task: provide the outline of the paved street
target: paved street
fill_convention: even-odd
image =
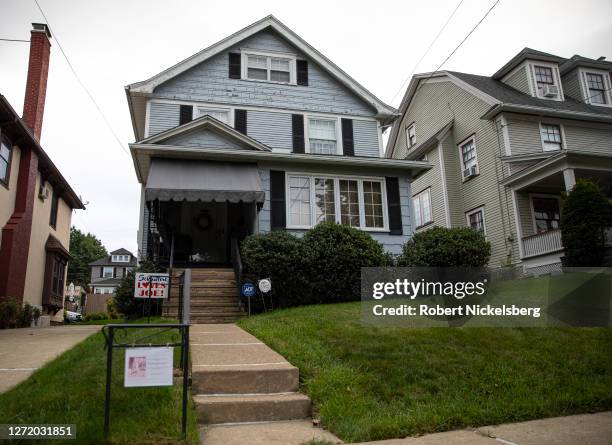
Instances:
[[[6,391],[29,377],[35,370],[73,346],[80,342],[93,333],[99,331],[102,326],[82,326],[61,326],[45,328],[11,329],[0,330],[0,393]]]

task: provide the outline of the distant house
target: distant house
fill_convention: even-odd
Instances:
[[[73,209],[84,209],[84,205],[41,146],[40,141],[44,110],[50,52],[50,32],[45,24],[33,24],[23,116],[19,116],[4,96],[0,96],[0,300],[11,298],[20,304],[28,303],[41,309],[43,316],[59,322],[63,321],[64,292],[66,277],[67,264],[70,259],[69,248],[71,218]]]
[[[121,248],[112,252],[107,256],[90,263],[91,271],[90,293],[97,294],[113,294],[120,281],[124,277],[135,267],[137,262],[136,258],[132,253],[125,249]]]

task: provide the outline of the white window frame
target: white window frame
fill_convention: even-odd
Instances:
[[[559,71],[558,65],[554,63],[545,62],[541,61],[535,61],[529,64],[529,74],[531,78],[531,82],[533,89],[534,96],[538,98],[549,100],[564,101],[564,96],[563,89]],[[537,84],[535,69],[536,66],[550,68],[552,72],[553,83],[558,89],[559,93],[557,97],[545,97],[540,94]]]
[[[534,236],[541,233],[547,233],[545,232],[538,232],[536,219],[535,216],[535,209],[533,201],[533,198],[540,198],[549,199],[553,198],[557,200],[560,213],[561,211],[562,204],[560,195],[539,193],[530,193],[529,196],[531,215]]]
[[[476,171],[476,175],[480,174],[479,164],[478,160],[477,147],[475,133],[457,144],[460,163],[462,180],[465,181],[470,180],[471,178],[466,178],[463,173],[466,168],[464,164],[463,156],[462,147],[471,141],[473,142],[474,148],[474,156]]]
[[[409,150],[413,148],[413,147],[417,145],[416,130],[416,124],[417,123],[413,122],[405,128],[405,133],[407,150]],[[415,140],[414,144],[411,144],[410,139],[410,131],[413,130],[414,132],[414,140]]]
[[[609,72],[603,70],[591,69],[585,69],[581,68],[579,71],[580,83],[582,92],[585,102],[591,105],[605,107],[612,107],[612,98],[611,81]],[[600,104],[591,102],[591,95],[588,87],[587,74],[595,74],[603,76],[604,88],[604,94],[606,97],[606,104]]]
[[[241,49],[241,76],[242,80],[254,82],[262,82],[289,85],[297,85],[296,65],[297,55],[288,53],[262,51],[245,48],[246,49]],[[258,56],[267,58],[267,80],[259,79],[248,79],[248,56]],[[271,58],[280,58],[289,60],[289,70],[290,78],[289,82],[270,81],[271,63]]]
[[[565,138],[565,134],[564,129],[562,124],[554,122],[539,122],[540,140],[541,140],[542,150],[545,152],[554,152],[564,150],[566,149]],[[555,149],[547,149],[545,143],[542,133],[543,125],[558,126],[560,131],[561,143],[559,150]]]
[[[427,187],[416,194],[412,196],[411,203],[411,208],[414,213],[415,211],[415,230],[426,226],[433,223],[433,209],[431,197],[431,187]],[[426,193],[429,197],[428,201],[429,203],[429,220],[424,222],[423,202],[422,198]],[[419,204],[418,212],[422,223],[417,225],[416,214],[417,210],[414,204],[415,200],[418,200]]]
[[[465,211],[466,219],[466,223],[468,228],[471,228],[470,221],[470,216],[480,212],[482,215],[482,221],[483,229],[482,233],[486,236],[486,225],[485,210],[485,206],[483,205],[466,212]]]
[[[202,105],[197,105],[193,111],[196,115],[194,118],[198,118],[204,116],[206,111],[210,111],[227,113],[228,117],[228,121],[226,124],[234,128],[234,108]]]
[[[341,118],[337,116],[333,116],[318,114],[304,114],[304,125],[305,153],[311,153],[310,148],[310,119],[320,120],[335,121],[336,137],[336,151],[335,155],[343,155],[343,150],[341,128]]]
[[[341,224],[340,190],[339,183],[340,180],[346,180],[357,181],[358,188],[359,210],[360,225],[354,227],[363,231],[374,232],[389,232],[388,210],[387,206],[386,187],[385,177],[352,176],[297,172],[285,172],[285,189],[286,203],[285,207],[286,215],[286,229],[309,229],[315,226],[315,178],[329,179],[333,179],[334,183],[335,209],[335,219],[336,223]],[[290,222],[290,177],[310,177],[310,225],[292,225]],[[382,197],[383,227],[366,227],[365,222],[365,209],[363,185],[364,180],[366,182],[379,182],[381,186]]]
[[[114,278],[114,267],[112,266],[103,266],[102,274],[102,278]],[[110,276],[106,276],[106,272],[108,268],[109,269],[111,270],[111,274]]]

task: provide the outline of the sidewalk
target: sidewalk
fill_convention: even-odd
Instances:
[[[360,445],[501,445],[612,445],[612,411],[599,413],[550,418],[517,423],[483,427],[472,430],[461,430],[432,434],[419,437],[360,443]]]
[[[100,330],[101,326],[75,325],[77,326],[62,326],[43,328],[28,328],[0,330],[0,393],[5,391],[25,380],[37,369],[83,340],[90,335]]]

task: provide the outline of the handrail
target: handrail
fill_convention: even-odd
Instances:
[[[522,237],[522,240],[526,240],[527,239],[536,237],[541,236],[544,234],[549,234],[552,232],[559,232],[562,230],[560,229],[551,229],[544,232],[540,232],[535,234]]]
[[[232,236],[230,241],[231,247],[231,259],[236,279],[236,285],[240,296],[241,288],[243,269],[240,253],[239,247],[239,243],[237,237]]]

